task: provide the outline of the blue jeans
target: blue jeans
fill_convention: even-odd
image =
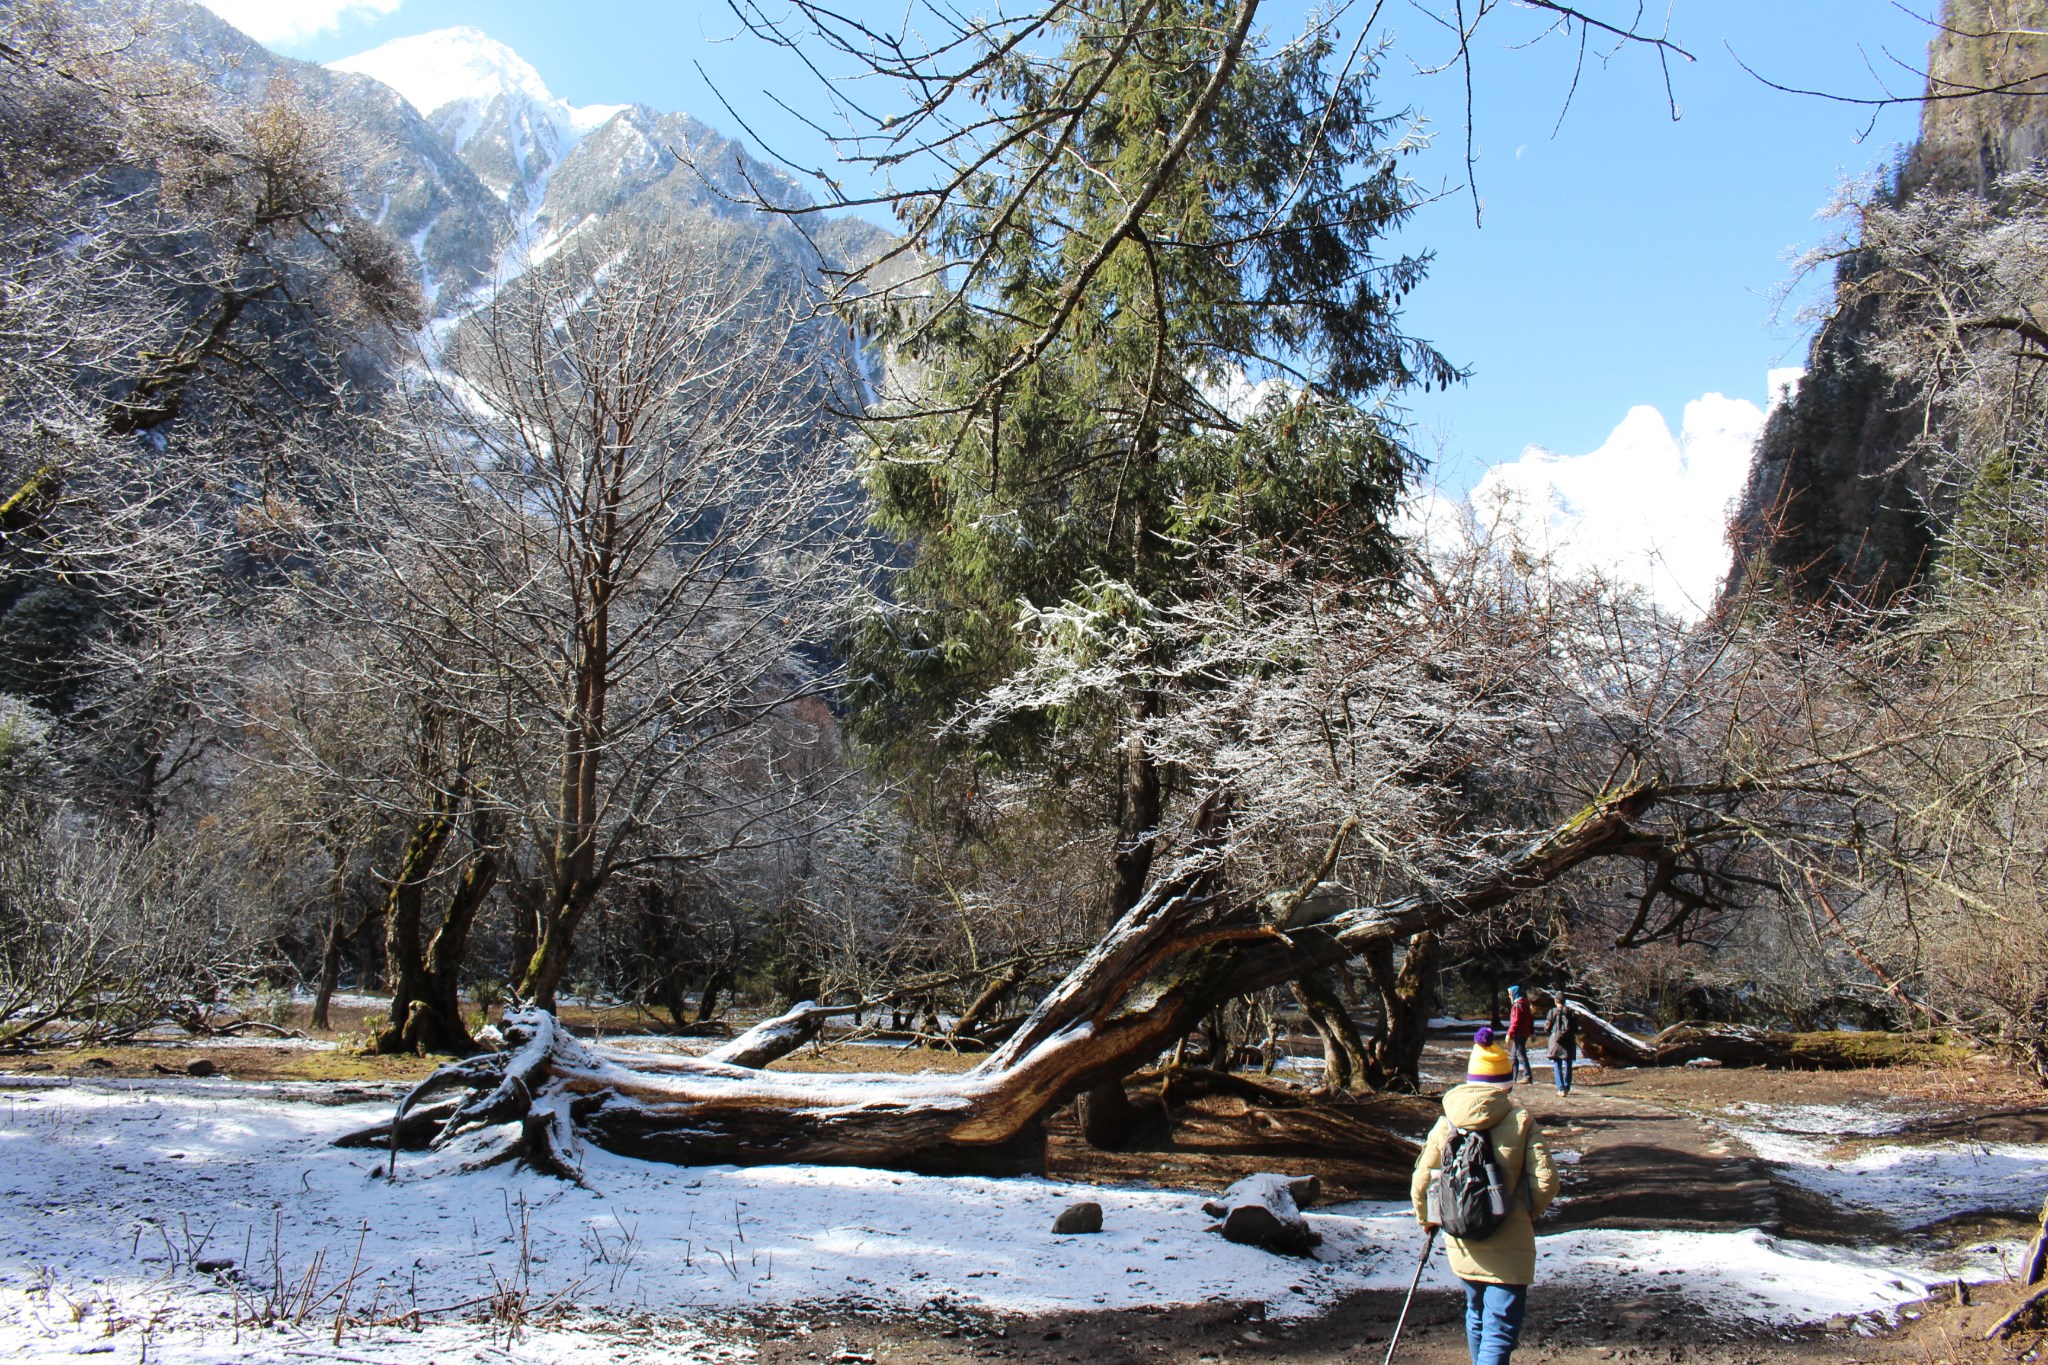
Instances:
[[[1568,1093],[1572,1086],[1574,1059],[1567,1057],[1552,1058],[1555,1077],[1555,1086],[1559,1093]]]
[[[1507,1365],[1518,1341],[1526,1305],[1527,1286],[1509,1286],[1466,1280],[1464,1284],[1466,1299],[1466,1327],[1472,1365]]]
[[[1533,1069],[1529,1056],[1527,1039],[1510,1039],[1511,1063],[1511,1078],[1515,1080],[1525,1079],[1533,1081]]]

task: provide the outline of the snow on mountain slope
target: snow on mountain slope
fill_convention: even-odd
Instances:
[[[1510,536],[1566,573],[1596,573],[1643,588],[1660,607],[1682,619],[1697,619],[1711,607],[1729,563],[1725,530],[1733,503],[1740,493],[1767,413],[1748,400],[1710,393],[1688,403],[1676,436],[1656,407],[1633,407],[1598,450],[1569,456],[1532,444],[1516,460],[1492,466],[1473,486],[1462,510],[1436,498],[1412,509],[1411,527],[1434,538],[1459,535],[1466,516],[1484,536]],[[1768,377],[1774,406],[1797,383],[1798,371],[1779,370]]]
[[[1474,491],[1473,501],[1483,512],[1497,508],[1517,518],[1537,547],[1556,555],[1566,568],[1602,571],[1644,585],[1661,606],[1684,618],[1701,616],[1711,604],[1728,560],[1725,535],[1728,513],[1742,486],[1765,415],[1754,403],[1714,393],[1688,403],[1680,432],[1675,438],[1660,412],[1649,406],[1634,407],[1597,451],[1572,458],[1533,446],[1517,461],[1492,468]]]
[[[365,75],[390,87],[430,120],[447,143],[505,206],[513,222],[507,248],[515,258],[524,253],[534,235],[551,174],[586,135],[606,125],[628,105],[574,106],[552,94],[537,71],[513,50],[474,27],[456,27],[395,40],[330,65],[333,70]],[[497,272],[502,275],[509,268],[502,260]]]
[[[511,49],[474,27],[462,26],[398,39],[329,64],[330,69],[367,75],[393,88],[423,115],[430,115],[457,101],[472,100],[486,109],[497,96],[522,97],[555,115],[565,130],[577,137],[597,128],[626,105],[573,106],[554,96],[536,70]]]

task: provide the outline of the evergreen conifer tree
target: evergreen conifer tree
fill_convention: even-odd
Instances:
[[[1173,706],[1172,659],[1156,659],[1158,681],[1103,707],[1031,715],[934,751],[928,736],[1017,663],[1021,624],[1045,610],[1083,621],[1116,647],[1145,650],[1147,605],[1188,586],[1193,571],[1230,549],[1286,557],[1307,574],[1381,580],[1398,556],[1389,524],[1414,463],[1385,404],[1404,388],[1455,380],[1453,365],[1397,328],[1396,306],[1422,276],[1426,259],[1388,254],[1383,241],[1414,203],[1397,166],[1405,124],[1373,105],[1371,53],[1344,61],[1327,26],[1278,45],[1253,30],[1255,4],[1220,0],[1089,0],[1051,7],[1029,32],[992,36],[968,74],[990,135],[953,155],[946,190],[901,200],[909,241],[932,269],[859,304],[911,381],[875,414],[865,468],[881,526],[908,547],[907,564],[855,640],[855,731],[898,768],[941,758],[1112,776],[1119,833],[1108,908],[1121,912],[1141,894],[1171,781],[1128,728]]]

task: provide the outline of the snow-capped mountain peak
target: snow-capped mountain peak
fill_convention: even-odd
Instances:
[[[554,95],[534,67],[507,46],[474,27],[455,27],[399,39],[329,65],[335,70],[369,76],[394,90],[426,118],[513,215],[518,237],[524,237],[540,207],[551,172],[583,138],[628,107],[623,105],[573,106]]]
[[[469,99],[486,109],[497,96],[521,97],[551,114],[571,135],[581,135],[599,126],[626,106],[614,105],[573,106],[553,95],[535,68],[507,46],[474,27],[462,26],[401,38],[329,64],[331,69],[367,75],[394,89],[424,116]]]

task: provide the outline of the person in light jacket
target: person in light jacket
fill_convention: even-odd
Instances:
[[[1444,1113],[1431,1130],[1412,1173],[1411,1192],[1416,1219],[1429,1227],[1428,1193],[1454,1128],[1488,1132],[1508,1188],[1515,1192],[1505,1221],[1487,1239],[1470,1241],[1445,1235],[1449,1263],[1465,1287],[1467,1339],[1473,1365],[1507,1365],[1518,1340],[1536,1260],[1533,1220],[1549,1206],[1560,1188],[1560,1177],[1531,1115],[1511,1097],[1512,1073],[1489,1028],[1477,1033],[1466,1083],[1450,1089],[1443,1098]]]

